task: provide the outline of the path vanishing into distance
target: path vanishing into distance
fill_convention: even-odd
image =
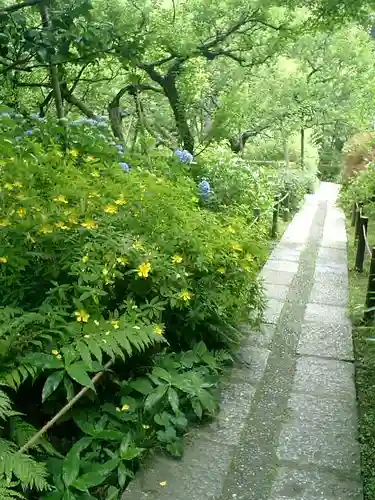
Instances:
[[[347,317],[348,291],[346,236],[344,214],[334,205],[340,186],[323,182],[316,194],[307,196],[303,207],[293,220],[263,269],[268,305],[260,332],[243,325],[248,337],[222,387],[222,412],[212,424],[193,430],[187,438],[185,456],[179,461],[162,456],[154,457],[139,474],[123,495],[123,500],[361,500],[360,457],[357,439],[357,418],[351,325]]]

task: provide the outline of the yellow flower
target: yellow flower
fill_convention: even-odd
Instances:
[[[75,312],[76,320],[81,323],[87,323],[89,319],[90,315],[83,309],[80,310]]]
[[[68,230],[70,228],[62,221],[58,221],[60,222],[55,223],[55,226],[60,229],[64,230]]]
[[[21,188],[23,187],[22,183],[18,182],[16,182],[12,185],[17,188]]]
[[[84,338],[88,339],[89,337],[90,339],[90,335],[86,334],[85,336],[84,334]]]
[[[115,204],[118,205],[124,205],[128,203],[128,200],[127,200],[122,197],[121,197],[115,201]]]
[[[158,325],[157,324],[154,328],[154,333],[161,336],[163,335],[163,331],[162,327],[161,327]]]
[[[119,329],[120,327],[120,322],[117,320],[113,321],[112,320],[111,325],[112,325],[114,329]]]
[[[220,267],[219,269],[218,267],[218,271],[220,274],[224,274],[225,272],[225,268],[224,267]]]
[[[70,153],[73,158],[75,158],[79,155],[79,151],[77,149],[74,149],[70,150]]]
[[[14,188],[13,184],[9,183],[6,183],[4,186],[5,189],[9,190],[13,190],[13,186]]]
[[[21,217],[24,217],[26,214],[26,210],[24,208],[20,208],[17,210],[17,214]]]
[[[178,255],[174,255],[172,259],[173,264],[177,264],[181,263],[183,259],[182,256]]]
[[[86,255],[82,258],[82,262],[85,263],[87,263],[89,261],[89,257],[90,256]]]
[[[179,293],[179,297],[186,302],[190,301],[193,296],[193,294],[187,290],[185,290],[187,289],[183,290]]]
[[[52,227],[47,225],[42,225],[44,226],[41,226],[39,233],[42,234],[48,234],[53,232],[53,228]]]
[[[69,214],[68,218],[68,222],[70,222],[72,224],[78,224],[78,218],[77,216],[73,214]]]
[[[115,260],[121,265],[126,265],[128,263],[128,259],[125,257],[119,257]]]
[[[98,223],[96,221],[92,220],[88,220],[82,223],[81,222],[81,226],[87,229],[96,229],[98,227]]]
[[[109,204],[104,207],[104,212],[108,213],[109,214],[116,214],[118,212],[118,208],[117,206],[112,204]]]
[[[150,429],[150,425],[144,424],[142,425],[143,429],[148,430],[146,429]]]
[[[234,243],[233,245],[232,243],[232,248],[233,250],[241,252],[243,249],[243,248],[240,244],[236,243]]]
[[[90,175],[95,178],[99,178],[100,176],[100,172],[95,170],[96,171],[91,172],[91,174]]]
[[[56,196],[53,200],[53,201],[61,203],[67,204],[68,202],[67,198],[63,195],[60,195]]]
[[[117,407],[116,406],[116,411],[119,412],[121,412],[121,408]]]
[[[9,220],[5,219],[1,219],[3,220],[0,220],[0,227],[6,227],[10,225],[10,224]]]
[[[51,351],[52,354],[56,356],[57,356],[59,355],[59,351],[55,349]]]
[[[6,263],[8,262],[8,258],[4,256],[3,256],[1,257],[0,258],[0,263]]]
[[[158,484],[161,484],[159,485],[163,487],[167,486],[167,481],[163,481]]]
[[[142,250],[143,249],[143,245],[138,241],[136,242],[132,245],[134,249],[138,250]]]
[[[95,198],[99,198],[100,196],[100,194],[95,191],[94,192],[90,192],[88,196],[89,199]]]
[[[140,265],[137,269],[137,272],[140,277],[147,278],[151,269],[151,263],[147,262],[145,262],[141,264]]]
[[[128,410],[129,412],[130,406],[128,404],[124,404],[121,409],[121,411],[127,412]]]
[[[62,356],[59,354],[55,357],[60,360],[62,359]]]
[[[97,326],[99,326],[100,323],[98,322],[100,321],[94,320],[94,324]]]

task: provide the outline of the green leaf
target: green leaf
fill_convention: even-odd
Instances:
[[[157,377],[169,383],[171,383],[172,379],[171,374],[167,371],[164,369],[160,367],[155,367],[152,371],[152,375]]]
[[[145,401],[144,407],[145,411],[149,411],[163,398],[166,393],[168,389],[168,385],[161,385],[156,388],[151,394],[149,394]]]
[[[153,390],[153,386],[150,381],[147,378],[143,377],[130,382],[129,384],[133,389],[142,394],[146,395],[150,394]]]
[[[64,372],[65,371],[61,370],[51,374],[47,379],[43,387],[42,394],[42,402],[44,402],[57,388],[61,382],[64,376]]]
[[[107,492],[106,496],[106,500],[117,500],[119,492],[119,489],[113,486],[110,486]]]
[[[90,339],[85,339],[86,342],[90,351],[97,359],[100,364],[102,364],[102,352],[98,344],[95,340],[88,338]]]
[[[77,343],[77,349],[82,358],[82,359],[90,370],[92,369],[92,360],[89,348],[88,348],[87,344],[80,340]]]
[[[81,440],[74,444],[68,453],[63,462],[62,473],[62,478],[66,486],[70,486],[76,479],[78,477],[80,465],[80,453],[92,443],[92,438],[82,438]]]
[[[66,367],[67,372],[71,378],[81,385],[85,387],[89,387],[94,390],[95,390],[94,386],[87,372],[87,366],[82,362],[76,362]]]
[[[205,389],[201,389],[198,393],[197,395],[199,399],[199,401],[203,408],[207,410],[210,414],[215,414],[217,409],[217,405],[215,400],[213,396],[207,391]]]
[[[117,468],[120,462],[120,458],[114,458],[103,464],[98,465],[89,472],[81,476],[75,480],[72,486],[81,491],[85,491],[89,488],[102,484],[112,471]]]
[[[203,411],[202,407],[200,403],[197,399],[194,399],[191,401],[192,407],[196,415],[200,418],[202,417]]]
[[[171,386],[168,391],[168,400],[172,408],[176,415],[179,411],[179,398],[177,393]]]
[[[119,467],[118,468],[118,482],[120,487],[123,488],[125,485],[127,478],[133,478],[134,476],[133,472],[129,469],[126,467],[124,463],[120,463]]]

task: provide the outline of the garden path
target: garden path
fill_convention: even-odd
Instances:
[[[361,500],[360,459],[357,438],[357,419],[351,326],[346,314],[348,290],[345,219],[342,213],[335,205],[339,186],[323,182],[316,194],[307,196],[303,207],[293,220],[262,271],[269,304],[260,331],[254,332],[243,325],[249,336],[222,388],[222,410],[216,421],[205,428],[195,429],[187,439],[185,455],[181,462],[162,457],[153,459],[124,493],[123,500]]]

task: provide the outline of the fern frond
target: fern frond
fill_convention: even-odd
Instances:
[[[29,364],[23,364],[13,368],[8,372],[4,372],[0,373],[0,383],[9,387],[17,391],[21,384],[25,382],[29,378],[35,379],[38,373],[38,368]]]
[[[18,416],[10,419],[10,437],[20,448],[24,445],[37,433],[37,429],[35,427]],[[52,445],[45,437],[41,437],[38,441],[34,446],[37,451],[41,451],[43,449],[50,455],[54,456],[63,457]]]
[[[36,489],[39,491],[47,490],[48,484],[46,478],[48,474],[44,464],[36,461],[29,455],[18,452],[18,448],[12,443],[3,439],[0,439],[0,478],[2,477],[9,482],[15,478],[20,481],[21,486],[24,490],[29,489]]]
[[[20,493],[10,488],[12,488],[18,485],[18,483],[7,483],[3,480],[0,479],[0,499],[3,500],[9,500],[20,499],[25,500],[25,497]]]
[[[0,419],[6,420],[12,413],[12,402],[8,395],[2,390],[0,388]]]

